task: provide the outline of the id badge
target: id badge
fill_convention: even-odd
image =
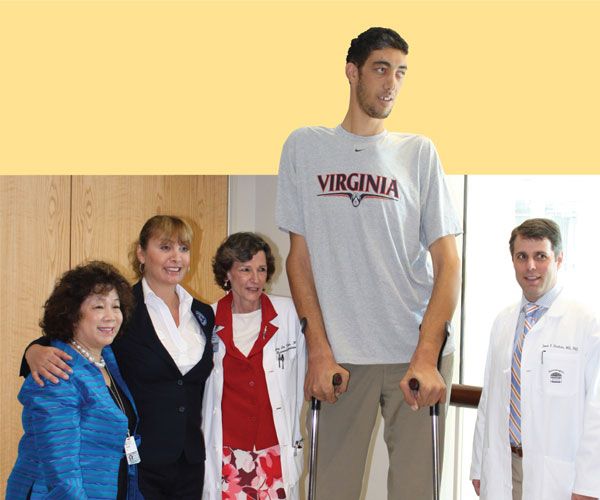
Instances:
[[[125,453],[128,465],[132,465],[140,463],[141,461],[135,440],[134,436],[128,436],[125,441],[124,450],[125,448]]]
[[[218,352],[219,348],[219,340],[220,340],[217,334],[217,326],[215,326],[212,333],[211,338],[212,349],[213,353],[214,353]]]

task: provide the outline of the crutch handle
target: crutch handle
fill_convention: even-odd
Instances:
[[[342,381],[342,377],[340,373],[334,373],[333,377],[332,378],[332,385],[335,387],[341,385]],[[313,396],[311,399],[311,409],[314,410],[320,410],[321,405],[321,401],[317,399]]]
[[[340,373],[334,373],[333,377],[332,378],[332,385],[335,387],[341,385],[342,381],[342,377]],[[304,335],[306,329],[307,323],[307,319],[303,316],[300,320],[300,323],[301,331]]]
[[[415,378],[411,378],[408,383],[409,387],[412,391],[418,392],[420,386],[419,381]]]
[[[411,378],[409,381],[409,388],[414,392],[418,392],[420,386],[419,381],[415,378]],[[439,403],[436,403],[432,406],[430,406],[430,415],[434,415],[438,416],[439,414]]]
[[[419,381],[415,378],[411,378],[409,381],[409,388],[415,393],[419,391],[419,387],[420,387]],[[432,406],[430,406],[430,415],[439,415],[439,403],[436,403]]]
[[[445,347],[447,341],[450,334],[451,325],[449,321],[445,321],[445,334],[439,353],[437,363],[437,367],[438,371],[441,371],[441,366],[443,351]],[[414,392],[418,392],[420,387],[419,381],[415,378],[411,378],[408,383],[410,389]],[[419,325],[419,332],[421,327]]]

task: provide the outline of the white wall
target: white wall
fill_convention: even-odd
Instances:
[[[271,245],[276,256],[276,264],[278,271],[275,275],[270,288],[271,293],[290,296],[284,265],[289,248],[288,235],[278,229],[275,222],[275,205],[277,176],[230,176],[229,202],[229,233],[240,231],[253,231],[262,235]],[[383,438],[383,427],[380,416],[376,423],[367,467],[361,500],[381,500],[387,497],[386,490],[388,461],[387,452]],[[461,499],[458,482],[454,479],[460,476],[460,471],[454,464],[460,465],[460,452],[455,445],[460,427],[457,418],[458,411],[451,408],[448,415],[441,497],[445,499],[453,498],[456,500]],[[456,209],[462,218],[464,175],[447,176],[447,180]],[[458,309],[453,320],[455,332],[459,332],[459,322],[460,313]],[[455,362],[454,382],[458,381],[458,362]],[[457,243],[460,251],[463,238],[459,238]],[[432,446],[429,442],[423,446]]]
[[[289,250],[289,240],[288,235],[277,228],[275,221],[275,202],[277,183],[277,176],[229,176],[229,234],[240,231],[251,231],[259,233],[271,246],[276,259],[276,271],[269,288],[270,292],[278,295],[291,296],[285,271],[285,259]]]

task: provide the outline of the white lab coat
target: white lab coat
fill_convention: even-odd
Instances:
[[[263,363],[276,432],[280,448],[283,481],[287,500],[299,500],[299,482],[303,467],[303,445],[300,424],[300,414],[303,403],[303,389],[306,364],[305,342],[293,302],[289,298],[268,295],[277,315],[270,323],[279,329],[263,348]],[[214,354],[214,369],[206,384],[203,403],[203,431],[206,447],[205,475],[203,500],[221,500],[222,440],[223,442],[221,405],[223,390],[223,359],[225,355],[225,346],[221,339],[215,336],[213,346],[217,346],[217,350]],[[216,303],[212,307],[216,312]]]
[[[594,311],[564,296],[563,290],[549,309],[527,334],[522,354],[521,387],[523,466],[523,500],[570,500],[572,492],[600,498],[600,320]],[[503,310],[496,319],[492,329],[487,359],[483,393],[479,404],[472,456],[471,479],[481,479],[481,500],[512,500],[511,455],[508,430],[511,381],[511,361],[514,338],[520,303]]]

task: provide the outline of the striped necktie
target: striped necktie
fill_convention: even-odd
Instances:
[[[524,307],[525,316],[524,327],[517,340],[513,352],[511,367],[511,391],[510,404],[509,435],[511,446],[521,446],[521,361],[523,345],[525,337],[546,309],[533,303],[527,303]]]

